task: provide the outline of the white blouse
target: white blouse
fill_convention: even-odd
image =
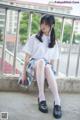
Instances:
[[[50,39],[50,37],[43,34],[42,38],[43,42],[41,42],[34,36],[36,35],[32,35],[27,41],[25,45],[22,50],[23,52],[28,53],[33,57],[31,58],[35,58],[39,59],[44,58],[50,62],[50,60],[59,59],[59,47],[57,41],[53,48],[49,48],[48,46]]]

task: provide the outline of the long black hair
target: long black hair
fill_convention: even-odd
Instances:
[[[55,32],[54,27],[51,26],[54,25],[55,25],[55,20],[53,15],[47,14],[43,16],[42,17],[40,23],[40,25],[45,22],[46,24],[50,26],[51,30],[50,37],[50,42],[48,46],[50,48],[52,48],[55,44]],[[43,32],[41,30],[36,34],[36,38],[41,42],[43,42],[42,39]]]

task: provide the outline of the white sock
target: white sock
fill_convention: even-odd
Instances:
[[[36,66],[36,76],[37,82],[39,93],[39,101],[45,100],[44,89],[44,79],[45,81],[44,76],[45,65],[44,61],[41,65],[41,61],[38,61],[37,65]]]
[[[46,71],[46,76],[49,87],[53,95],[55,103],[55,105],[60,105],[60,100],[58,91],[57,84],[53,71],[51,70],[51,66],[49,65],[46,66],[46,70],[45,73]]]

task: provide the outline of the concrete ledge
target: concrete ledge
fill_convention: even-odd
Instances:
[[[2,76],[1,74],[0,79],[0,91],[11,91],[15,92],[13,91],[18,92],[28,92],[26,91],[30,92],[34,91],[38,91],[37,85],[36,81],[33,81],[31,86],[27,89],[22,88],[17,84],[19,75],[4,75]],[[66,78],[68,77],[58,77],[57,80],[58,85],[59,89],[59,92],[62,92],[67,93],[65,92],[70,93],[80,93],[80,78],[70,77]],[[45,89],[49,88],[48,87],[46,83],[45,85]]]

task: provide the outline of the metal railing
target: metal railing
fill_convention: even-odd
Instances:
[[[3,69],[4,63],[3,65],[5,57],[6,46],[5,48],[6,44],[6,33],[7,17],[7,12],[8,10],[12,10],[17,11],[18,16],[17,19],[17,26],[16,39],[14,51],[13,64],[13,74],[15,74],[16,66],[16,60],[17,56],[16,55],[18,47],[19,34],[20,18],[20,13],[23,12],[27,12],[31,13],[29,15],[29,22],[28,35],[30,38],[31,30],[32,14],[35,13],[39,13],[43,14],[45,13],[52,14],[56,17],[62,18],[62,22],[61,33],[60,39],[61,43],[63,41],[64,27],[64,21],[65,17],[67,19],[71,19],[72,21],[72,31],[70,40],[69,49],[67,64],[66,72],[66,76],[68,76],[69,72],[69,67],[71,51],[72,44],[73,40],[74,30],[74,24],[75,20],[80,20],[80,16],[76,16],[72,15],[63,14],[51,12],[38,10],[26,8],[24,7],[12,5],[0,4],[0,8],[5,9],[5,21],[4,36],[4,40],[2,52],[2,57],[1,70],[3,74]],[[78,76],[79,66],[80,62],[79,64],[80,59],[79,61],[80,57],[80,43],[79,45],[79,50],[77,58],[76,70],[75,71],[75,76]],[[59,62],[58,60],[57,67],[57,73],[59,70]]]
[[[5,61],[10,64],[12,66],[13,65],[13,61],[14,59],[13,59],[14,58],[14,54],[7,49],[5,49]],[[24,61],[21,59],[17,57],[16,57],[16,63],[17,63],[17,65],[16,68],[19,72],[22,72],[22,67],[24,63]],[[2,49],[3,48],[1,44],[0,49],[2,51]],[[1,55],[0,56],[1,57]],[[1,53],[2,54],[2,53]]]

